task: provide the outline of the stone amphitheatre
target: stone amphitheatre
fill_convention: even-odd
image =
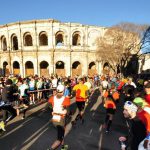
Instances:
[[[23,77],[36,74],[40,76],[48,76],[52,74],[57,74],[63,76],[88,75],[87,74],[93,75],[96,73],[102,73],[102,64],[96,61],[96,46],[95,39],[99,36],[103,36],[107,28],[103,27],[84,25],[77,23],[63,23],[59,21],[52,19],[48,19],[46,20],[36,20],[17,22],[6,24],[0,26],[0,75],[9,75],[10,73],[15,75],[19,74]]]

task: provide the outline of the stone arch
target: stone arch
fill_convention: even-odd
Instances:
[[[77,32],[79,32],[81,37],[84,37],[85,35],[85,33],[82,29],[76,28],[72,30],[71,33],[72,35]]]
[[[47,33],[44,31],[42,31],[39,35],[39,45],[42,46],[47,46],[48,44],[48,40]]]
[[[88,74],[91,76],[95,75],[96,74],[97,74],[96,66],[95,62],[91,62],[90,64],[89,62],[88,70]]]
[[[57,61],[55,65],[56,69],[56,74],[59,76],[65,76],[65,63],[62,61]]]
[[[64,44],[64,32],[62,31],[58,31],[55,35],[55,45],[58,46],[63,46]]]
[[[81,33],[79,31],[75,31],[72,35],[72,44],[73,46],[77,46],[81,45]]]
[[[9,76],[10,75],[10,71],[9,66],[7,61],[4,61],[3,64],[3,75],[5,76]]]
[[[20,65],[18,61],[14,61],[13,64],[13,74],[16,75],[20,74]]]
[[[1,48],[3,51],[7,51],[7,43],[6,38],[7,37],[3,36],[1,38]]]
[[[18,50],[18,39],[16,35],[14,34],[12,34],[11,38],[11,42],[12,50]]]
[[[27,76],[34,75],[34,66],[32,62],[31,61],[27,61],[25,64],[25,75]]]
[[[99,36],[100,38],[100,31],[99,31],[95,29],[91,30],[88,34],[88,45],[91,46],[96,46],[96,40]]]
[[[103,74],[109,74],[110,70],[110,64],[107,62],[106,61],[103,65]]]
[[[72,75],[73,77],[77,75],[82,75],[82,67],[80,62],[79,61],[75,61],[72,65]]]
[[[24,38],[23,42],[24,40],[24,46],[33,46],[33,42],[31,34],[28,32],[26,32],[23,37],[24,37],[23,40]]]
[[[40,76],[47,76],[48,78],[49,74],[49,65],[47,61],[41,61],[40,64]]]

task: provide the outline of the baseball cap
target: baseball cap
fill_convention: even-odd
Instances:
[[[63,92],[65,88],[64,89],[64,85],[60,84],[59,86],[58,84],[56,91],[57,89],[58,94],[59,93]]]
[[[133,101],[137,106],[143,107],[149,104],[144,100],[144,99],[140,97],[136,97]]]

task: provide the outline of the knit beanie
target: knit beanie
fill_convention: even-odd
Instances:
[[[138,107],[130,101],[126,101],[124,105],[124,109],[126,109],[130,115],[131,117],[131,119],[135,117],[136,115],[136,113],[138,109]]]

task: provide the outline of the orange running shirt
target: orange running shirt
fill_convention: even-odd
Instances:
[[[111,100],[106,100],[104,106],[107,110],[109,108],[116,109],[116,107],[115,103]]]
[[[66,107],[70,106],[70,98],[69,97],[65,97],[65,98],[62,104],[65,108]],[[53,96],[51,97],[50,97],[48,102],[52,104],[53,107],[54,105],[54,96]],[[58,98],[58,100],[59,100],[59,99]]]
[[[142,111],[137,113],[137,115],[139,118],[140,119],[141,119],[143,123],[144,123],[146,127],[147,133],[150,133],[150,114],[146,112],[143,110]]]

